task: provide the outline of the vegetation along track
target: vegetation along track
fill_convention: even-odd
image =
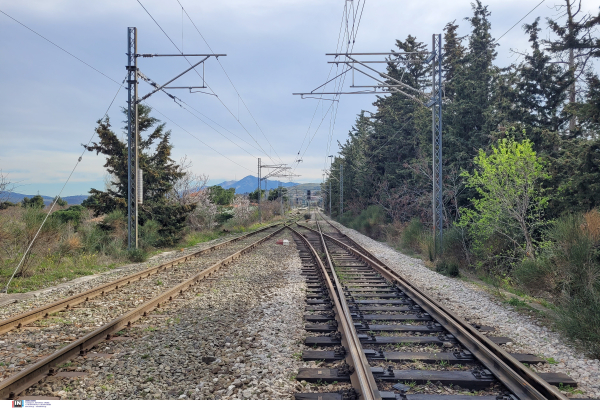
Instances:
[[[545,361],[536,356],[528,354],[508,354],[500,345],[511,340],[507,338],[489,337],[483,334],[494,330],[488,327],[473,327],[444,308],[362,247],[328,223],[316,222],[316,229],[298,225],[305,230],[295,230],[303,264],[303,271],[308,283],[306,327],[308,334],[305,343],[308,348],[303,354],[303,360],[319,360],[322,364],[317,368],[304,368],[298,372],[296,379],[321,384],[326,383],[333,384],[335,392],[296,394],[297,399],[539,399],[566,399],[555,386],[561,385],[577,387],[575,381],[565,374],[557,373],[545,374],[532,372],[525,365]]]
[[[76,355],[88,353],[95,344],[111,337],[121,329],[132,326],[133,322],[166,302],[170,301],[187,289],[275,235],[286,227],[275,224],[149,269],[56,302],[10,318],[0,323],[4,333],[0,336],[0,353],[3,361],[14,353],[15,345],[19,346],[18,361],[11,369],[3,371],[0,384],[0,399],[13,398],[33,384],[49,375],[56,374],[56,367]],[[25,340],[23,334],[24,330],[28,332]]]

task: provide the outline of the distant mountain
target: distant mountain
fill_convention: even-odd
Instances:
[[[227,181],[217,184],[225,189],[235,188],[235,193],[242,194],[254,192],[258,187],[258,178],[254,176],[249,175],[238,181]],[[275,189],[278,188],[278,181],[274,180],[267,180],[267,190]],[[298,184],[293,182],[285,182],[281,184],[284,187],[292,187]],[[264,189],[265,185],[264,180],[261,184],[261,188]]]
[[[89,196],[85,195],[79,195],[73,196],[61,197],[70,205],[74,205],[81,204]],[[28,195],[11,192],[9,196],[7,201],[14,203],[21,202],[25,197],[30,198],[34,197],[36,195]],[[55,197],[42,196],[46,205],[50,205]]]

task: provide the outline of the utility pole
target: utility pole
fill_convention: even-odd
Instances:
[[[169,84],[201,64],[212,56],[216,58],[227,54],[137,54],[137,27],[127,27],[127,59],[128,107],[127,129],[128,133],[128,153],[127,157],[128,163],[127,195],[128,237],[128,249],[138,248],[138,209],[143,200],[143,194],[142,185],[143,181],[142,172],[139,166],[139,143],[138,105],[153,94],[162,91],[175,101],[176,97],[166,92],[165,89],[187,89],[191,90],[195,88],[206,88],[205,83],[201,86],[194,86],[180,87],[176,86],[168,87]],[[162,85],[157,84],[138,70],[137,57],[149,58],[156,57],[203,57],[202,60],[192,65],[187,69]],[[138,78],[142,79],[154,87],[154,90],[138,99]],[[201,77],[204,83],[204,76]]]
[[[258,188],[257,192],[258,202],[259,222],[262,223],[262,215],[260,207],[261,189],[261,158],[258,158]]]
[[[431,102],[432,112],[432,147],[433,175],[432,179],[433,185],[433,208],[434,244],[435,254],[442,253],[443,225],[443,196],[442,173],[443,168],[442,159],[442,43],[441,34],[434,34],[432,37],[432,98]]]
[[[331,194],[332,196],[332,191],[331,174],[329,174],[329,214],[330,218],[332,215],[331,210],[332,212],[332,204],[331,206],[332,201]],[[330,161],[330,169],[332,166],[333,155],[329,155]]]
[[[279,182],[279,194],[280,202],[281,212],[282,218],[284,215],[284,211],[283,200],[282,189],[281,182]]]
[[[128,123],[128,185],[127,200],[128,205],[127,209],[128,213],[128,249],[138,248],[138,209],[137,190],[138,160],[138,106],[137,101],[138,97],[137,66],[137,27],[128,27],[128,62],[127,66],[128,76]]]
[[[352,70],[350,91],[315,92],[325,86],[329,81],[309,92],[293,94],[300,95],[303,99],[317,97],[321,98],[325,95],[331,95],[335,98],[342,94],[363,95],[386,94],[399,94],[426,108],[432,109],[432,123],[433,201],[433,219],[436,253],[441,253],[442,249],[443,227],[442,160],[442,60],[442,45],[441,34],[433,34],[433,47],[431,51],[402,52],[364,52],[358,53],[348,52],[325,54],[333,57],[333,61],[327,62],[336,65],[342,64],[346,69],[341,75]],[[407,63],[414,63],[431,64],[433,82],[431,88],[431,94],[402,82],[402,78],[398,79],[390,76],[388,71],[377,67],[386,66],[397,66]],[[376,82],[370,85],[355,84],[355,72]],[[343,212],[343,165],[340,165],[340,216]],[[376,56],[384,58],[380,60],[373,60]]]
[[[340,212],[339,216],[341,217],[343,214],[343,164],[340,163]]]

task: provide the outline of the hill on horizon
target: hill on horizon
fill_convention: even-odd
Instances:
[[[223,187],[224,189],[235,188],[235,192],[238,194],[242,194],[254,192],[258,187],[258,178],[251,175],[249,175],[238,181],[226,181],[216,185]],[[279,182],[276,180],[267,180],[267,190],[275,189],[279,187]],[[287,188],[292,187],[299,184],[292,182],[282,182],[282,186]],[[265,189],[264,188],[264,180],[261,184],[261,188]]]
[[[89,195],[77,195],[75,196],[71,196],[61,197],[70,205],[77,205],[82,203]],[[8,197],[7,201],[14,203],[22,202],[25,197],[32,198],[38,194],[30,195],[11,192]],[[44,200],[44,204],[47,205],[51,204],[54,198],[54,197],[47,196],[41,195]]]

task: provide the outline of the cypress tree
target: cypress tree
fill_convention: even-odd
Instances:
[[[149,219],[159,222],[160,245],[170,245],[178,240],[184,227],[187,215],[194,209],[196,205],[183,205],[172,203],[167,200],[167,195],[172,189],[175,182],[184,175],[179,166],[171,157],[172,147],[170,140],[170,131],[165,131],[166,124],[151,116],[151,108],[146,105],[139,105],[138,110],[139,136],[139,167],[143,172],[143,204],[139,206],[139,224],[144,225]],[[127,143],[118,138],[111,128],[110,119],[107,117],[98,121],[97,133],[99,141],[86,146],[87,150],[106,156],[105,168],[112,177],[111,186],[106,192],[92,188],[86,206],[94,210],[95,215],[106,214],[118,210],[127,213],[127,193],[128,189],[127,168]],[[128,114],[124,108],[123,113]]]

